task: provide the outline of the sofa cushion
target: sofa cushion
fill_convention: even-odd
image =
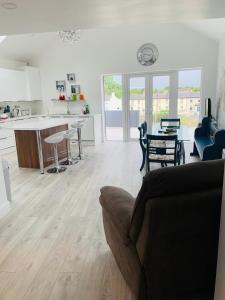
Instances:
[[[224,164],[224,160],[213,160],[215,161],[198,162],[180,166],[163,168],[152,171],[143,178],[142,186],[135,203],[131,224],[130,235],[132,241],[136,243],[142,224],[145,210],[146,202],[152,198],[156,198],[165,196],[176,195],[194,192],[202,190],[218,188],[218,187],[223,185]]]

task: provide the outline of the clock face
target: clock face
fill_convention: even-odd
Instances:
[[[143,45],[138,49],[137,54],[137,59],[141,65],[145,66],[149,66],[155,63],[158,58],[159,54],[158,50],[156,46],[150,43],[148,43]]]

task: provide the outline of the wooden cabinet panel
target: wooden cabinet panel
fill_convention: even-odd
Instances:
[[[40,169],[38,150],[37,139],[36,131],[30,130],[15,130],[16,145],[19,167],[28,168],[33,168]],[[44,167],[46,167],[54,163],[54,159],[53,146],[49,144],[45,143],[44,139],[49,136],[55,133],[66,130],[68,129],[68,125],[62,125],[51,128],[45,129],[40,131],[42,147]],[[59,160],[63,159],[68,157],[67,145],[65,140],[58,145]]]

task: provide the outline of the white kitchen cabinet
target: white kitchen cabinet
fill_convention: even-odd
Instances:
[[[41,91],[41,83],[39,69],[35,67],[27,66],[22,70],[16,70],[0,68],[0,101],[23,101],[42,100]]]
[[[27,100],[29,101],[36,100],[40,100],[42,99],[41,90],[41,86],[40,73],[39,68],[30,66],[25,66],[24,69],[26,76],[26,82]]]
[[[27,99],[26,80],[26,75],[24,71],[17,70],[13,70],[0,68],[0,101],[16,101],[25,100]]]
[[[99,114],[95,114],[97,115],[82,115],[82,119],[83,117],[85,119],[85,123],[82,129],[82,140],[87,141],[93,141],[95,145],[100,143],[102,142],[102,138],[101,119],[101,115]]]
[[[15,141],[14,132],[12,130],[8,129],[0,128],[0,154],[3,153],[12,152],[10,151],[15,151],[15,147],[16,145]]]

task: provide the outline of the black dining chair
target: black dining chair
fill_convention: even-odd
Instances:
[[[162,130],[164,128],[175,129],[180,129],[180,127],[181,123],[180,118],[161,118],[160,122],[160,126]]]
[[[181,123],[181,122],[180,118],[162,118],[160,122],[160,126],[162,130],[163,128],[170,129],[176,129],[174,130],[180,129]],[[179,141],[178,140],[177,151],[178,152],[177,156],[180,157],[183,155],[184,147],[183,142]]]
[[[144,122],[138,127],[139,133],[139,141],[142,152],[142,163],[140,169],[140,171],[142,171],[144,167],[145,163],[146,151],[146,139],[147,127],[147,123],[146,121]]]
[[[150,163],[160,163],[162,167],[167,166],[167,164],[180,165],[180,158],[178,154],[178,144],[177,135],[148,135],[147,133],[146,140],[147,145],[146,156],[146,172],[150,172]]]

